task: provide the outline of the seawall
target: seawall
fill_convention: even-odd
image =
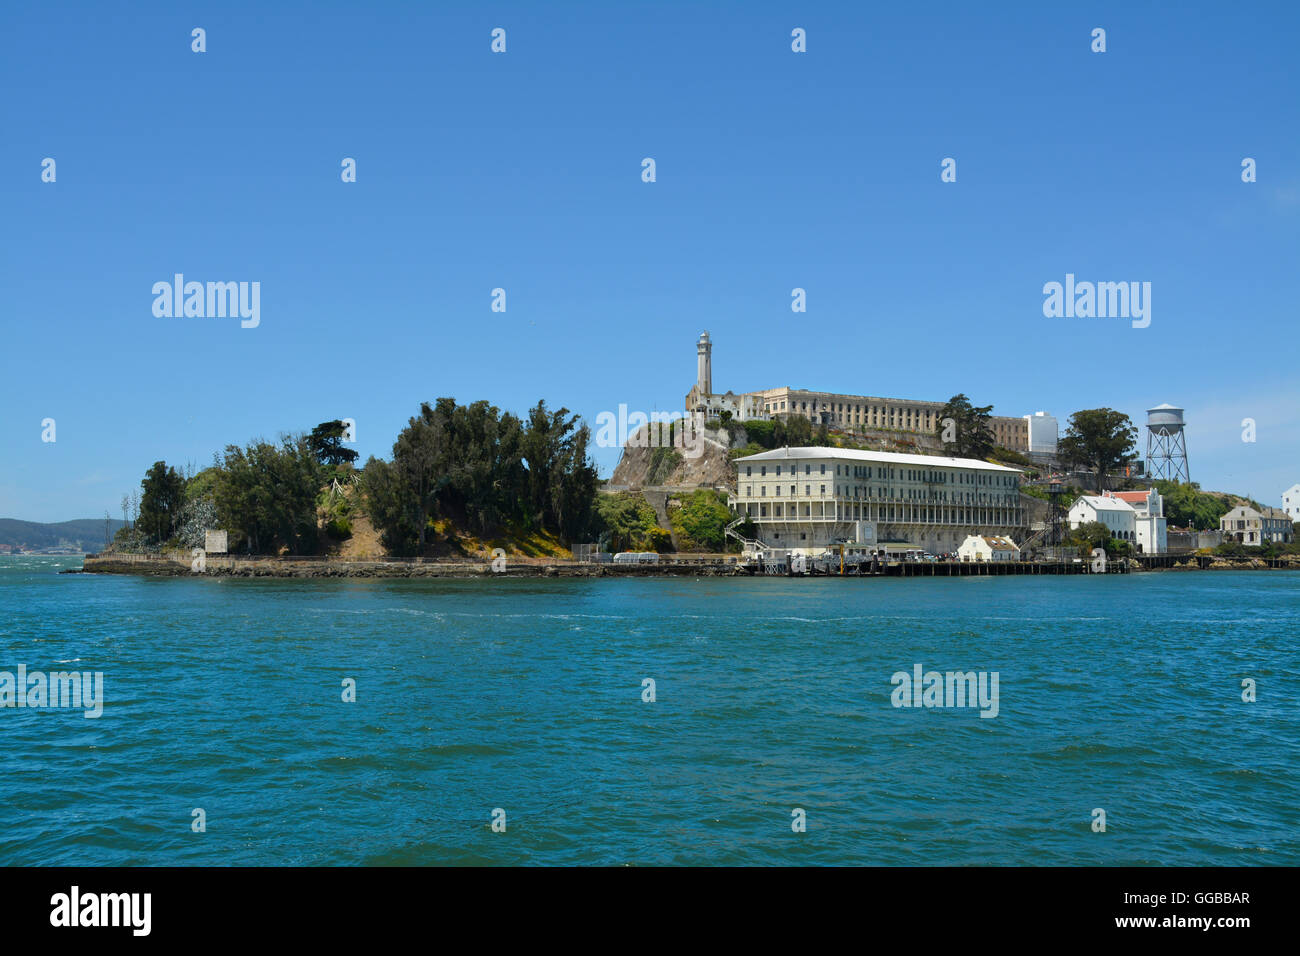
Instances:
[[[202,572],[194,571],[189,559],[177,556],[100,554],[86,556],[82,568],[84,573],[128,574],[154,576],[191,576],[201,573],[209,576],[303,578],[420,578],[497,576],[506,577],[642,577],[672,575],[732,576],[746,573],[739,565],[722,560],[690,559],[647,565],[616,565],[530,559],[507,559],[503,570],[493,571],[491,562],[477,561],[360,560],[259,557],[206,556]]]

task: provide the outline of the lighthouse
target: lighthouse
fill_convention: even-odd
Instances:
[[[703,397],[712,395],[711,356],[711,342],[708,331],[703,331],[697,343],[697,394]]]

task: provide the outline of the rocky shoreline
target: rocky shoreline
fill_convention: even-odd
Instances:
[[[666,563],[655,565],[621,565],[574,563],[508,563],[502,571],[493,571],[491,562],[408,562],[386,561],[298,561],[273,558],[207,558],[203,572],[195,572],[189,564],[168,560],[129,560],[107,556],[86,556],[81,573],[120,574],[172,577],[190,577],[197,573],[220,577],[332,578],[578,577],[735,576],[747,574],[739,565],[719,562],[695,563]]]
[[[217,577],[268,578],[375,578],[568,577],[577,578],[691,576],[727,577],[748,576],[751,572],[737,563],[705,560],[667,561],[649,565],[617,565],[555,561],[508,562],[504,570],[494,571],[490,562],[475,561],[445,562],[350,560],[299,560],[279,558],[238,558],[226,556],[208,556],[200,573],[183,560],[149,555],[86,555],[82,569],[69,569],[61,573],[125,574],[164,577],[189,577],[199,573]],[[1300,570],[1300,555],[1287,555],[1268,561],[1258,558],[1188,557],[1185,561],[1153,566],[1129,559],[1129,571],[1268,570]]]

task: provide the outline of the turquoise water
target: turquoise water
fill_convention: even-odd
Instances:
[[[0,709],[0,862],[7,864],[1028,864],[1079,865],[1300,864],[1300,575],[1282,571],[896,580],[689,579],[432,581],[164,579],[54,574],[81,559],[0,558],[0,668],[102,670],[106,703],[97,721],[77,711]],[[983,720],[975,709],[894,708],[890,675],[919,663],[927,669],[999,672],[999,715]],[[1240,700],[1244,677],[1258,681],[1257,702]],[[791,832],[792,809],[806,810],[807,833]],[[1093,808],[1106,810],[1107,833],[1091,831]],[[357,702],[343,703],[341,681],[357,680]],[[642,678],[655,679],[657,701],[642,702]],[[191,832],[193,809],[206,811],[207,832]],[[494,807],[506,810],[505,833],[490,828]]]

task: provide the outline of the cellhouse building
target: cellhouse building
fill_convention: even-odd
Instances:
[[[737,459],[737,488],[729,502],[738,515],[748,515],[756,525],[756,537],[765,546],[816,555],[839,543],[887,544],[896,542],[935,552],[956,551],[970,534],[1021,537],[1027,525],[1020,495],[1020,471],[979,460],[822,447],[780,448]]]

